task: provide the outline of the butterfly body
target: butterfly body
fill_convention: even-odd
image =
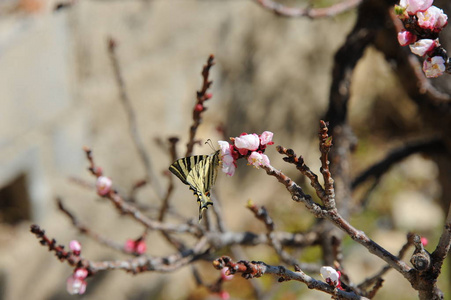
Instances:
[[[215,184],[219,163],[220,165],[219,150],[210,155],[204,155],[192,156],[179,159],[172,164],[168,169],[184,183],[190,187],[199,202],[199,220],[201,220],[203,211],[209,207],[207,206],[213,204],[210,197],[210,188]]]

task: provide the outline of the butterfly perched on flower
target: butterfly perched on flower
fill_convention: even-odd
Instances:
[[[169,167],[169,170],[191,189],[199,202],[199,221],[201,220],[203,211],[208,208],[208,205],[213,205],[210,196],[210,189],[215,183],[220,163],[220,151],[217,151],[209,155],[202,155],[185,157],[177,160]]]

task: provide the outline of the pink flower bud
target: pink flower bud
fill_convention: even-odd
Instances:
[[[340,273],[335,270],[334,268],[328,266],[324,266],[320,268],[320,273],[323,279],[330,285],[338,287],[340,284],[339,277],[340,279]]]
[[[88,275],[88,270],[84,268],[79,268],[75,269],[75,270],[73,274],[74,278],[83,279],[85,279]]]
[[[145,253],[146,249],[146,244],[144,239],[140,238],[138,240],[134,240],[130,239],[127,240],[124,246],[124,251],[128,253],[142,254]]]
[[[135,243],[135,252],[139,254],[142,254],[146,252],[146,244],[144,240],[141,240]]]
[[[135,248],[135,241],[132,239],[128,239],[125,244],[124,247],[124,251],[128,253],[133,253]]]
[[[206,95],[205,93],[205,97],[206,101],[207,99],[211,99],[212,98],[212,94],[211,93],[207,93]]]
[[[108,194],[110,191],[112,186],[112,182],[110,178],[103,176],[98,176],[96,184],[97,192],[100,196],[104,196]]]
[[[428,239],[425,237],[421,237],[421,244],[422,242],[423,246],[427,246],[428,242]]]
[[[230,294],[226,291],[220,291],[219,293],[219,297],[223,300],[227,300],[230,299]]]
[[[221,276],[222,280],[226,281],[231,280],[234,276],[234,274],[229,274],[229,272],[228,268],[222,268],[221,271]]]
[[[265,144],[271,145],[273,144],[272,140],[273,136],[273,133],[269,131],[264,131],[260,136],[261,145],[267,145]]]
[[[204,106],[201,104],[197,104],[195,107],[195,111],[200,112],[202,112],[204,110]]]
[[[417,36],[414,34],[408,31],[402,31],[398,33],[398,41],[401,46],[405,46],[413,43],[417,40]]]
[[[69,248],[73,253],[73,254],[77,256],[80,255],[81,251],[81,243],[76,240],[72,240],[69,244]]]
[[[66,282],[66,288],[68,293],[72,295],[78,294],[80,295],[85,293],[87,285],[87,283],[84,279],[86,278],[88,274],[88,270],[81,268],[77,268],[71,276],[69,276]]]

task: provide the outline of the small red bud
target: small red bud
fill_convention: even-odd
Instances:
[[[199,105],[198,103],[195,107],[195,111],[200,112],[202,112],[204,110],[204,106],[203,105],[199,103]]]

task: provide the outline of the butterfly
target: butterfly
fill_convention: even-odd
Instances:
[[[189,185],[195,196],[196,196],[199,203],[199,223],[202,218],[202,212],[209,207],[207,205],[213,205],[210,196],[210,189],[215,183],[220,163],[219,150],[209,155],[202,155],[185,157],[177,160],[168,169],[181,180],[184,184]]]

